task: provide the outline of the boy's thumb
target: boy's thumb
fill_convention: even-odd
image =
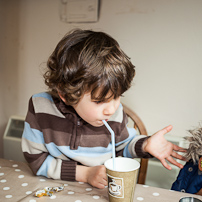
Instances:
[[[173,126],[171,125],[168,126],[163,129],[162,130],[162,131],[164,135],[172,130]]]

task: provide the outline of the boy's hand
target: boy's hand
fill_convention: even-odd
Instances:
[[[164,137],[164,135],[172,130],[172,126],[170,125],[159,131],[153,135],[149,138],[147,140],[143,145],[143,149],[144,151],[149,153],[161,161],[162,165],[166,168],[170,170],[172,169],[170,165],[166,162],[166,160],[175,165],[179,167],[179,168],[183,168],[183,165],[177,162],[173,157],[181,160],[185,160],[185,158],[181,155],[176,152],[185,152],[186,150],[172,143],[167,141]]]
[[[104,165],[96,166],[92,167],[82,166],[78,165],[76,169],[76,179],[77,181],[86,182],[95,187],[100,188],[105,188],[106,185],[107,187],[107,180],[106,169]]]

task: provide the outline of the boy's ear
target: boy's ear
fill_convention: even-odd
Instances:
[[[58,94],[61,99],[64,103],[66,102],[63,96],[61,96],[61,95],[58,91]]]

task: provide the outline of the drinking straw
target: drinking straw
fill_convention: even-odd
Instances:
[[[113,168],[115,171],[115,136],[114,132],[105,120],[102,120],[105,125],[111,134],[112,147],[112,151],[113,163]]]

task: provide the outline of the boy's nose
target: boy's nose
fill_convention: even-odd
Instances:
[[[116,107],[115,103],[111,102],[113,103],[107,103],[106,107],[104,109],[104,115],[110,116],[115,113],[116,109]]]

